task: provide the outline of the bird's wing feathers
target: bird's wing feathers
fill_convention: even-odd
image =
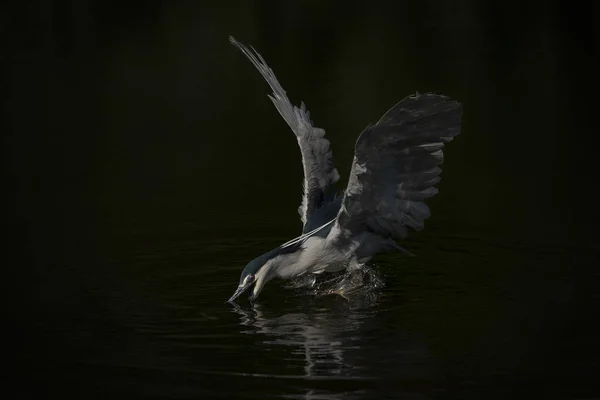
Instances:
[[[295,134],[302,154],[302,158],[304,174],[304,191],[301,205],[299,211],[304,227],[303,232],[307,232],[327,221],[328,213],[326,209],[331,208],[332,203],[337,203],[339,207],[340,198],[336,198],[331,191],[332,187],[339,179],[338,171],[334,166],[330,143],[325,137],[325,131],[320,128],[314,127],[310,118],[310,113],[302,102],[300,108],[292,105],[285,92],[279,83],[275,75],[260,54],[253,49],[249,49],[241,43],[230,37],[230,42],[243,52],[258,70],[267,82],[273,91],[273,95],[269,96],[276,108]],[[329,218],[333,218],[338,208],[335,207],[334,215]]]
[[[439,183],[441,170],[438,166],[443,162],[442,147],[460,133],[462,105],[443,96],[431,94],[416,95],[406,98],[395,105],[374,125],[367,127],[356,142],[355,154],[348,184],[336,222],[328,239],[350,243],[361,234],[366,232],[373,233],[384,238],[403,239],[409,227],[420,231],[431,212],[423,200],[436,195],[438,191],[433,185]]]

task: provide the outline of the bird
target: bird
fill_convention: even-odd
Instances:
[[[430,215],[430,209],[424,201],[436,195],[444,156],[443,147],[461,132],[462,104],[443,95],[432,93],[415,93],[394,104],[375,124],[370,124],[358,135],[346,189],[341,193],[335,188],[340,176],[334,164],[330,144],[323,129],[315,126],[304,103],[298,107],[293,105],[273,72],[264,59],[253,47],[248,48],[230,35],[229,41],[247,57],[271,88],[272,92],[268,96],[281,116],[295,134],[301,153],[304,176],[302,200],[298,210],[302,224],[301,235],[253,259],[243,268],[237,288],[227,302],[232,303],[248,290],[250,304],[254,303],[268,281],[277,278],[287,280],[307,275],[312,278],[321,273],[359,269],[378,253],[397,252],[411,254],[397,243],[406,238],[410,230],[419,231],[424,228],[424,222]]]

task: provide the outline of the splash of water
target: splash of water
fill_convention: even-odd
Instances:
[[[308,294],[318,297],[334,295],[340,296],[349,302],[351,308],[362,308],[374,305],[381,290],[385,285],[384,281],[379,275],[374,267],[364,264],[357,268],[349,269],[336,273],[316,275],[312,274],[306,274],[293,280],[288,287],[296,289],[301,288],[308,289]]]

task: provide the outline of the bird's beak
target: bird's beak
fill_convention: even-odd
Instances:
[[[250,287],[251,287],[254,282],[255,281],[250,281],[252,282],[249,282],[245,285],[239,285],[235,292],[227,302],[229,303],[233,302]]]

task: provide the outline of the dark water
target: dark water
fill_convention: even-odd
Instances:
[[[12,13],[1,11],[3,93],[6,97],[2,132],[7,250],[3,255],[3,357],[5,392],[28,397],[123,398],[331,399],[520,398],[600,399],[598,324],[600,287],[598,238],[597,153],[600,54],[597,5],[559,1],[517,3],[472,1],[440,2],[219,2],[126,2],[83,0],[15,3]],[[375,258],[372,268],[386,286],[357,298],[318,296],[270,282],[252,310],[242,298],[239,309],[224,303],[234,291],[242,268],[250,259],[298,235],[302,169],[294,138],[266,97],[267,87],[253,68],[228,41],[229,34],[254,47],[266,58],[294,103],[305,101],[317,126],[326,128],[343,186],[350,167],[354,143],[361,130],[399,100],[416,91],[442,93],[464,104],[463,133],[447,147],[440,194],[429,202],[433,213],[422,233],[412,235],[403,246],[418,256],[386,255]]]
[[[42,347],[53,344],[42,356],[34,354],[40,370],[35,372],[47,390],[87,397],[120,395],[132,398],[237,398],[342,399],[513,398],[518,395],[551,398],[591,398],[598,393],[598,359],[593,356],[598,331],[592,329],[598,298],[597,250],[507,241],[470,236],[424,234],[406,244],[417,256],[388,255],[376,258],[373,269],[386,285],[381,291],[372,291],[368,301],[353,302],[336,295],[315,297],[301,290],[286,289],[278,281],[270,282],[252,309],[242,297],[239,308],[224,303],[235,288],[242,261],[286,239],[273,236],[202,238],[203,233],[189,228],[165,237],[150,236],[130,238],[107,268],[111,272],[86,287],[77,304],[70,304],[59,319],[45,320],[38,332],[43,332]]]

